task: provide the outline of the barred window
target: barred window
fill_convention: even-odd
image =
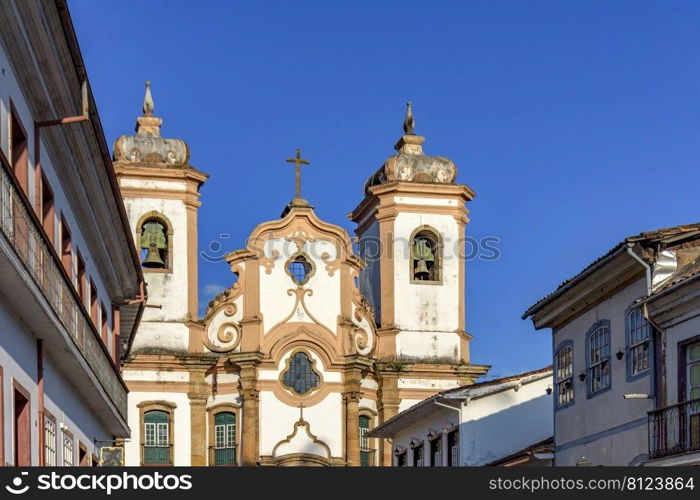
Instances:
[[[369,433],[371,421],[370,417],[366,415],[360,415],[359,420],[360,457],[360,466],[370,466],[374,464],[372,462],[373,458],[373,451],[370,447],[370,440],[367,434]]]
[[[557,406],[561,407],[573,402],[574,398],[573,377],[573,351],[571,346],[565,346],[560,348],[556,355],[556,367],[555,379],[557,391],[556,395],[557,399]]]
[[[651,331],[651,326],[644,317],[641,308],[638,307],[631,310],[628,315],[630,370],[631,375],[636,375],[649,369],[649,346]]]
[[[419,466],[423,466],[424,464],[423,452],[424,450],[422,442],[421,444],[414,447],[413,452],[413,466],[417,467]]]
[[[459,466],[459,430],[455,430],[447,434],[447,452],[448,466]]]
[[[431,466],[435,467],[438,466],[442,466],[442,436],[439,437],[434,439],[430,442],[431,462]]]
[[[589,337],[589,386],[591,394],[604,390],[610,387],[611,380],[610,371],[610,329],[606,326],[599,326],[593,330]]]
[[[56,453],[57,449],[56,438],[57,438],[56,431],[56,424],[54,420],[48,416],[44,416],[44,437],[45,453],[44,460],[45,466],[56,466]]]
[[[144,413],[144,424],[143,463],[148,464],[170,464],[171,460],[170,451],[170,414],[161,410],[151,410]]]
[[[63,466],[74,466],[74,447],[73,436],[68,433],[64,431],[63,436]]]

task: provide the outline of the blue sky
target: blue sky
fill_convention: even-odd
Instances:
[[[187,140],[193,165],[212,176],[203,189],[199,236],[200,250],[218,241],[222,252],[239,248],[257,223],[276,218],[293,194],[293,169],[284,162],[298,146],[313,163],[304,174],[303,193],[325,220],[353,229],[346,216],[363,197],[363,182],[391,153],[401,131],[405,100],[413,100],[417,134],[426,136],[425,152],[453,158],[459,170],[458,181],[470,185],[478,194],[470,206],[469,236],[498,236],[501,258],[495,261],[470,261],[467,265],[467,328],[473,335],[472,362],[493,364],[492,377],[545,366],[551,360],[549,331],[537,331],[520,317],[525,308],[629,234],[699,220],[700,88],[699,2],[615,1],[298,1],[254,2],[165,0],[70,0],[70,6],[108,141],[131,131],[142,102],[145,79],[152,81],[156,115],[164,118],[163,135]],[[200,261],[200,288],[204,307],[212,294],[233,281],[226,264]]]

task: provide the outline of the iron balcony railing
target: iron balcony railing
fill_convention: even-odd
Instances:
[[[375,450],[371,449],[360,449],[360,466],[375,466]]]
[[[58,257],[48,241],[45,233],[23,193],[19,190],[16,179],[4,157],[0,155],[0,230],[28,271],[91,369],[99,382],[123,418],[126,418],[127,400],[127,391],[85,309],[81,305],[72,284],[63,270]]]
[[[172,465],[172,444],[168,445],[153,445],[141,444],[141,462],[143,465],[156,466],[167,466]]]
[[[700,450],[700,398],[648,412],[649,426],[649,454],[651,460]]]
[[[221,447],[211,446],[209,448],[209,464],[212,466],[237,466],[237,445],[232,446]]]

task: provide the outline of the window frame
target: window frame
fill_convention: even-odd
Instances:
[[[280,382],[284,388],[298,398],[305,398],[310,396],[315,393],[320,389],[324,382],[323,376],[320,370],[317,369],[317,360],[308,350],[301,348],[292,350],[285,360],[285,368],[280,372],[279,379]],[[286,374],[290,371],[292,361],[295,356],[300,353],[306,355],[311,364],[311,370],[318,378],[318,383],[313,387],[303,393],[298,393],[294,387],[287,385],[285,379]]]
[[[599,320],[590,327],[586,334],[586,377],[587,397],[588,399],[609,391],[612,387],[612,377],[611,360],[612,356],[611,351],[612,332],[609,320]],[[607,331],[607,343],[600,344],[598,350],[603,349],[607,344],[607,360],[600,356],[600,360],[595,362],[591,360],[594,348],[597,347],[593,343],[593,337],[598,331],[604,329]],[[594,372],[597,368],[607,371],[607,385],[595,390],[593,388]]]
[[[411,462],[413,467],[421,467],[425,466],[425,452],[424,441],[420,441],[412,444],[411,447],[412,453]],[[420,458],[417,458],[416,454],[416,450],[420,450]]]
[[[9,110],[8,149],[8,162],[14,175],[17,180],[20,187],[27,198],[29,198],[29,181],[30,159],[30,138],[17,110],[11,98],[8,112]],[[15,138],[13,132],[16,123],[20,132],[24,139],[23,153],[21,159],[15,159]],[[17,161],[19,165],[14,164]]]
[[[43,439],[44,449],[44,466],[51,467],[57,466],[58,462],[58,430],[57,421],[54,415],[46,409],[44,409],[42,432],[44,433]],[[53,426],[53,440],[49,439],[47,423]],[[50,463],[49,457],[53,454],[53,463]],[[52,441],[53,450],[50,445]]]
[[[64,467],[71,467],[75,466],[75,442],[74,435],[67,429],[62,429],[62,463]],[[70,457],[70,461],[66,460]],[[70,446],[66,445],[70,444]]]
[[[651,372],[651,367],[653,352],[653,325],[645,318],[641,305],[631,306],[626,310],[625,318],[626,334],[626,373],[628,382],[648,376]],[[646,339],[641,341],[635,342],[633,337],[634,331],[639,329],[633,329],[631,322],[632,314],[638,314],[646,333]],[[635,373],[634,371],[635,365],[635,350],[639,349],[645,353],[646,361],[646,368]],[[646,344],[646,349],[643,345]]]
[[[209,425],[208,440],[208,447],[210,451],[208,454],[208,466],[238,466],[240,458],[240,435],[241,431],[240,418],[240,414],[241,406],[233,403],[222,403],[217,405],[207,408]],[[216,416],[224,413],[231,413],[234,417],[234,441],[231,445],[224,447],[224,449],[235,448],[234,457],[234,464],[216,464],[213,450],[218,449],[216,430],[217,426],[216,421]]]
[[[429,225],[422,225],[414,229],[409,239],[408,256],[408,268],[410,283],[422,285],[443,285],[443,243],[441,233]],[[434,268],[437,279],[431,280],[421,280],[415,279],[414,270],[414,262],[412,250],[415,239],[423,233],[428,233],[427,237],[432,238],[436,246],[434,254],[435,259],[434,264]]]
[[[367,429],[368,434],[376,425],[375,419],[378,414],[371,409],[366,407],[359,408],[358,420],[359,432],[360,465],[362,466],[362,452],[367,453],[368,463],[366,466],[372,466],[377,465],[377,459],[376,442],[374,438],[366,437],[363,438],[362,431],[363,427],[359,426],[359,420],[362,418],[367,418],[369,425]],[[366,439],[366,447],[363,451],[363,439]]]
[[[432,439],[429,440],[429,448],[430,452],[429,461],[429,467],[442,467],[443,463],[443,455],[444,451],[443,446],[443,435],[444,434],[440,433]]]
[[[446,456],[447,462],[446,466],[451,467],[456,467],[460,465],[459,461],[460,459],[460,444],[459,427],[455,427],[455,428],[446,433]],[[451,446],[450,441],[450,436],[456,436],[455,439],[454,446]],[[456,456],[452,457],[452,447],[456,448]]]
[[[575,370],[574,365],[575,358],[574,354],[574,345],[572,340],[565,340],[559,344],[555,350],[554,359],[554,372],[553,374],[555,390],[556,393],[554,403],[555,410],[558,410],[566,408],[575,404],[576,397],[574,374]],[[571,353],[570,358],[570,375],[560,379],[558,363],[559,355],[564,349],[568,349]],[[560,385],[566,383],[567,380],[570,381],[570,386],[571,396],[570,400],[565,403],[561,404],[559,400],[560,389]]]
[[[298,287],[302,287],[308,283],[311,278],[315,275],[316,269],[316,265],[309,255],[301,251],[297,251],[287,260],[284,266],[284,270],[294,284]],[[290,268],[291,265],[297,262],[299,258],[303,258],[305,262],[309,265],[309,269],[306,273],[304,279],[300,281],[297,280],[294,273]]]
[[[176,404],[168,401],[144,401],[136,405],[139,410],[139,419],[140,431],[139,435],[140,449],[140,466],[174,466],[174,460],[175,443],[174,438],[174,420]],[[146,426],[145,417],[147,413],[152,411],[162,411],[168,415],[168,419],[167,446],[169,450],[169,463],[145,463],[144,458],[144,448],[146,444]]]

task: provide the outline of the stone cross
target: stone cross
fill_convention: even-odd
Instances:
[[[295,180],[296,182],[295,199],[301,199],[301,165],[309,165],[311,162],[308,160],[301,158],[300,148],[297,148],[295,157],[287,159],[286,162],[295,164]]]

